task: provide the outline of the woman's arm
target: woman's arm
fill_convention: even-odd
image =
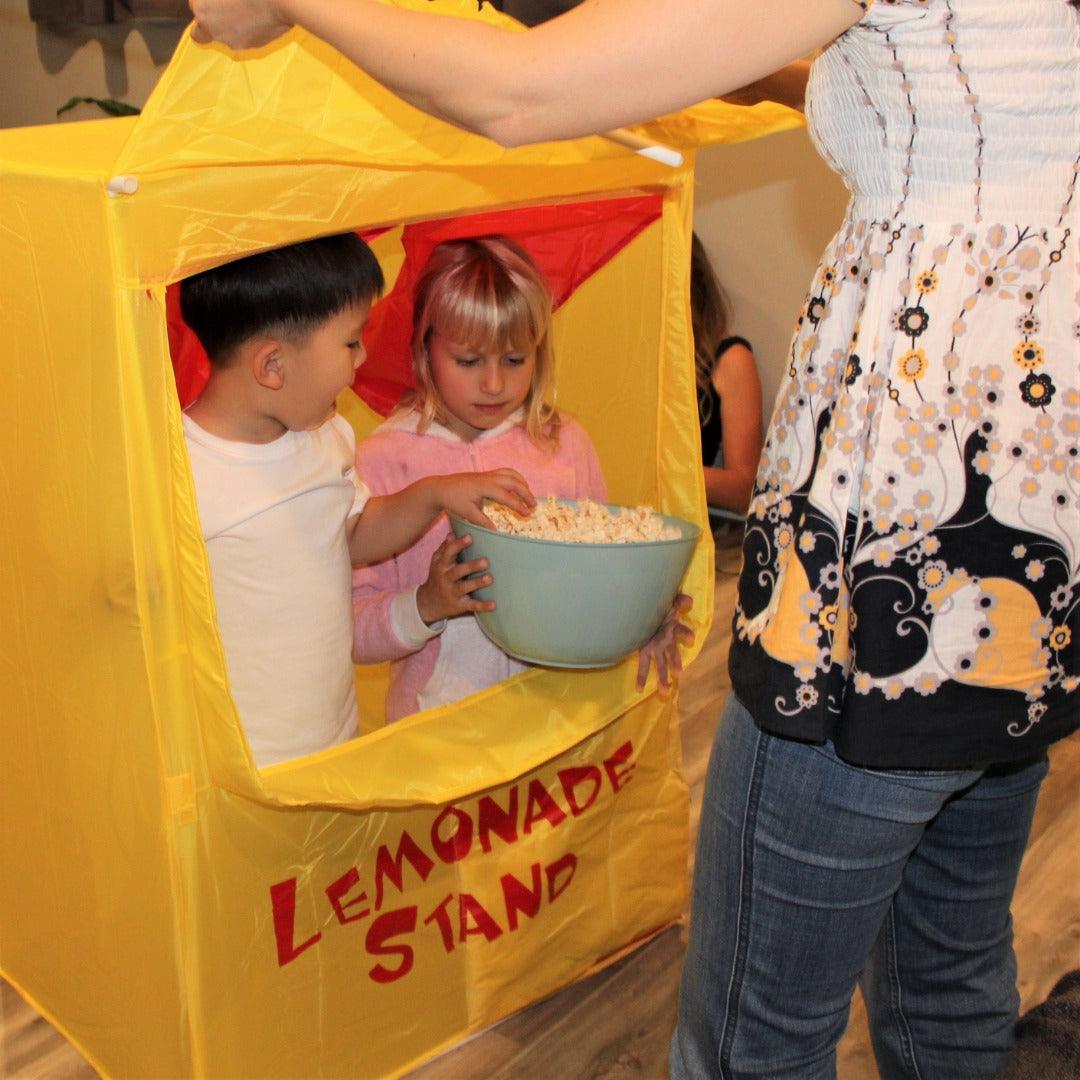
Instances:
[[[811,61],[804,59],[800,59],[786,65],[782,68],[748,85],[730,93],[723,95],[724,100],[732,104],[750,106],[766,101],[777,102],[799,111],[804,111],[805,93],[810,71]]]
[[[202,41],[212,37],[238,49],[266,43],[295,23],[322,38],[394,92],[424,110],[507,145],[580,136],[647,119],[748,85],[832,40],[862,17],[856,0],[758,0],[685,0],[675,7],[657,0],[588,0],[565,14],[525,32],[504,31],[478,22],[401,9],[371,0],[189,0]]]
[[[705,468],[706,497],[709,505],[743,514],[747,510],[752,493],[762,446],[762,391],[755,359],[752,352],[742,344],[733,344],[720,355],[713,373],[713,383],[720,397],[722,434],[723,468]]]

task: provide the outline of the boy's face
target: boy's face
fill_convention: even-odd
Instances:
[[[278,420],[290,430],[305,430],[319,426],[333,414],[337,395],[354,381],[355,373],[365,358],[361,335],[369,314],[371,302],[367,301],[347,307],[318,326],[301,344],[281,343],[285,377],[278,403]]]

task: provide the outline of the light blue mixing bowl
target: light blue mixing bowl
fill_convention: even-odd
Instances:
[[[450,515],[455,535],[471,534],[473,542],[460,559],[488,558],[494,583],[473,593],[479,599],[496,601],[496,611],[476,615],[484,633],[507,654],[528,663],[567,668],[593,668],[613,665],[646,642],[660,625],[675,596],[700,532],[699,526],[675,517],[663,516],[665,524],[677,527],[682,536],[677,539],[629,543],[578,543],[518,537],[477,526]]]

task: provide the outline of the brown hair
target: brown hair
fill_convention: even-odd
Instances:
[[[695,232],[692,236],[691,258],[690,297],[696,376],[702,423],[709,419],[713,405],[711,389],[717,349],[727,335],[729,315],[729,303],[712,267],[700,238]]]
[[[436,331],[453,341],[486,351],[518,351],[536,354],[531,388],[525,402],[524,430],[535,443],[553,445],[557,440],[560,417],[550,399],[554,383],[554,363],[550,333],[552,297],[544,277],[528,253],[515,242],[501,235],[443,242],[434,250],[418,281],[414,301],[412,353],[416,390],[402,402],[420,413],[419,431],[423,431],[434,420],[446,422],[446,409],[431,374],[428,349],[432,333]]]

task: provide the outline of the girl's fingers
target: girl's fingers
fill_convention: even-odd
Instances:
[[[493,579],[489,573],[480,577],[459,579],[455,584],[456,593],[458,597],[465,597],[477,590],[486,587],[491,584]]]
[[[479,558],[466,562],[454,562],[448,566],[447,571],[452,580],[460,580],[487,570],[489,565],[487,558]]]
[[[662,650],[657,650],[655,657],[656,667],[660,686],[665,689],[669,687],[669,676],[666,656]]]
[[[648,645],[639,650],[636,684],[638,690],[644,689],[648,674],[651,658]]]

